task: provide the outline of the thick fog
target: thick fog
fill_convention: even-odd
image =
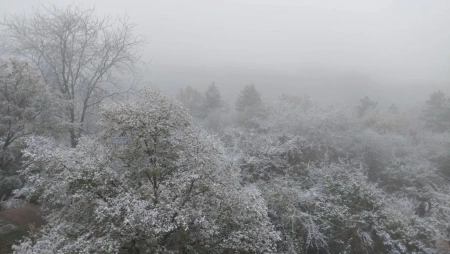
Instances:
[[[127,14],[132,22],[138,24],[136,32],[145,36],[148,42],[141,58],[146,62],[143,83],[150,82],[172,93],[187,85],[202,89],[213,81],[221,88],[226,99],[233,100],[244,85],[252,83],[260,90],[267,101],[284,92],[311,96],[318,100],[349,101],[368,95],[377,100],[412,105],[422,103],[429,93],[437,89],[447,90],[450,85],[450,14],[450,2],[445,0],[428,1],[424,0],[374,1],[348,0],[305,1],[289,0],[276,1],[258,0],[236,1],[208,1],[204,0],[184,1],[140,1],[98,0],[94,2],[89,0],[61,0],[56,4],[63,6],[72,3],[95,4],[98,14],[120,15]],[[1,15],[31,12],[32,7],[47,2],[30,0],[1,0],[0,5]]]
[[[340,253],[450,253],[450,0],[444,0],[271,0],[94,0],[0,0],[0,253],[178,253],[182,254],[271,253],[287,254]]]

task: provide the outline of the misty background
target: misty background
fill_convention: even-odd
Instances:
[[[149,42],[141,55],[144,62],[142,85],[151,83],[170,93],[176,93],[179,89],[188,85],[203,91],[213,81],[222,92],[224,99],[232,103],[243,86],[253,83],[265,100],[272,100],[284,92],[294,95],[308,95],[317,100],[329,102],[343,102],[354,106],[360,98],[367,95],[383,105],[397,104],[401,110],[407,108],[420,108],[430,93],[437,90],[450,91],[450,1],[444,0],[388,0],[370,1],[356,0],[334,1],[330,0],[312,1],[283,0],[279,1],[257,0],[238,1],[198,0],[185,1],[177,0],[124,1],[120,0],[59,0],[56,6],[66,6],[73,3],[89,6],[95,5],[98,14],[122,15],[127,14],[132,22],[137,23],[136,34],[144,35]],[[1,19],[8,14],[26,14],[32,12],[32,6],[49,3],[48,1],[26,0],[0,0]]]
[[[344,0],[277,1],[257,0],[240,1],[226,0],[94,0],[0,0],[0,173],[0,253],[197,253],[201,254],[252,253],[450,253],[450,70],[450,0]]]

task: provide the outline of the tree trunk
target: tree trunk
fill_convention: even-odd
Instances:
[[[72,125],[70,131],[70,135],[71,147],[74,148],[77,146],[78,142],[78,140],[79,136],[75,126],[73,125],[76,123],[75,118],[75,110],[73,104],[70,109],[70,121]]]

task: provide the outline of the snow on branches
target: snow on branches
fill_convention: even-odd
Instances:
[[[213,138],[191,125],[189,116],[179,105],[156,91],[144,90],[133,101],[104,105],[100,124],[102,131],[97,136],[83,137],[76,148],[60,147],[50,140],[38,137],[31,139],[25,153],[30,161],[29,165],[22,173],[27,179],[27,185],[15,194],[30,198],[36,197],[46,211],[48,224],[39,232],[14,248],[19,253],[75,252],[80,253],[137,253],[141,251],[152,253],[176,253],[180,251],[192,251],[198,253],[222,253],[227,250],[260,253],[272,253],[279,237],[269,220],[267,207],[256,187],[241,185],[237,171],[226,167],[222,159],[222,148]]]

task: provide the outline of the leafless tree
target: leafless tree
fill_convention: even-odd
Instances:
[[[7,16],[2,24],[5,28],[3,34],[3,44],[5,51],[24,58],[35,64],[40,71],[46,82],[61,98],[65,103],[61,110],[61,118],[68,123],[71,147],[75,147],[80,136],[87,127],[87,120],[93,108],[105,99],[110,97],[114,94],[113,89],[119,77],[136,71],[136,65],[139,61],[138,49],[146,42],[141,36],[136,36],[133,32],[135,25],[129,22],[127,17],[113,19],[109,17],[97,17],[94,8],[87,8],[73,5],[66,8],[50,7],[42,6],[34,10],[33,15],[21,16],[17,15]]]

